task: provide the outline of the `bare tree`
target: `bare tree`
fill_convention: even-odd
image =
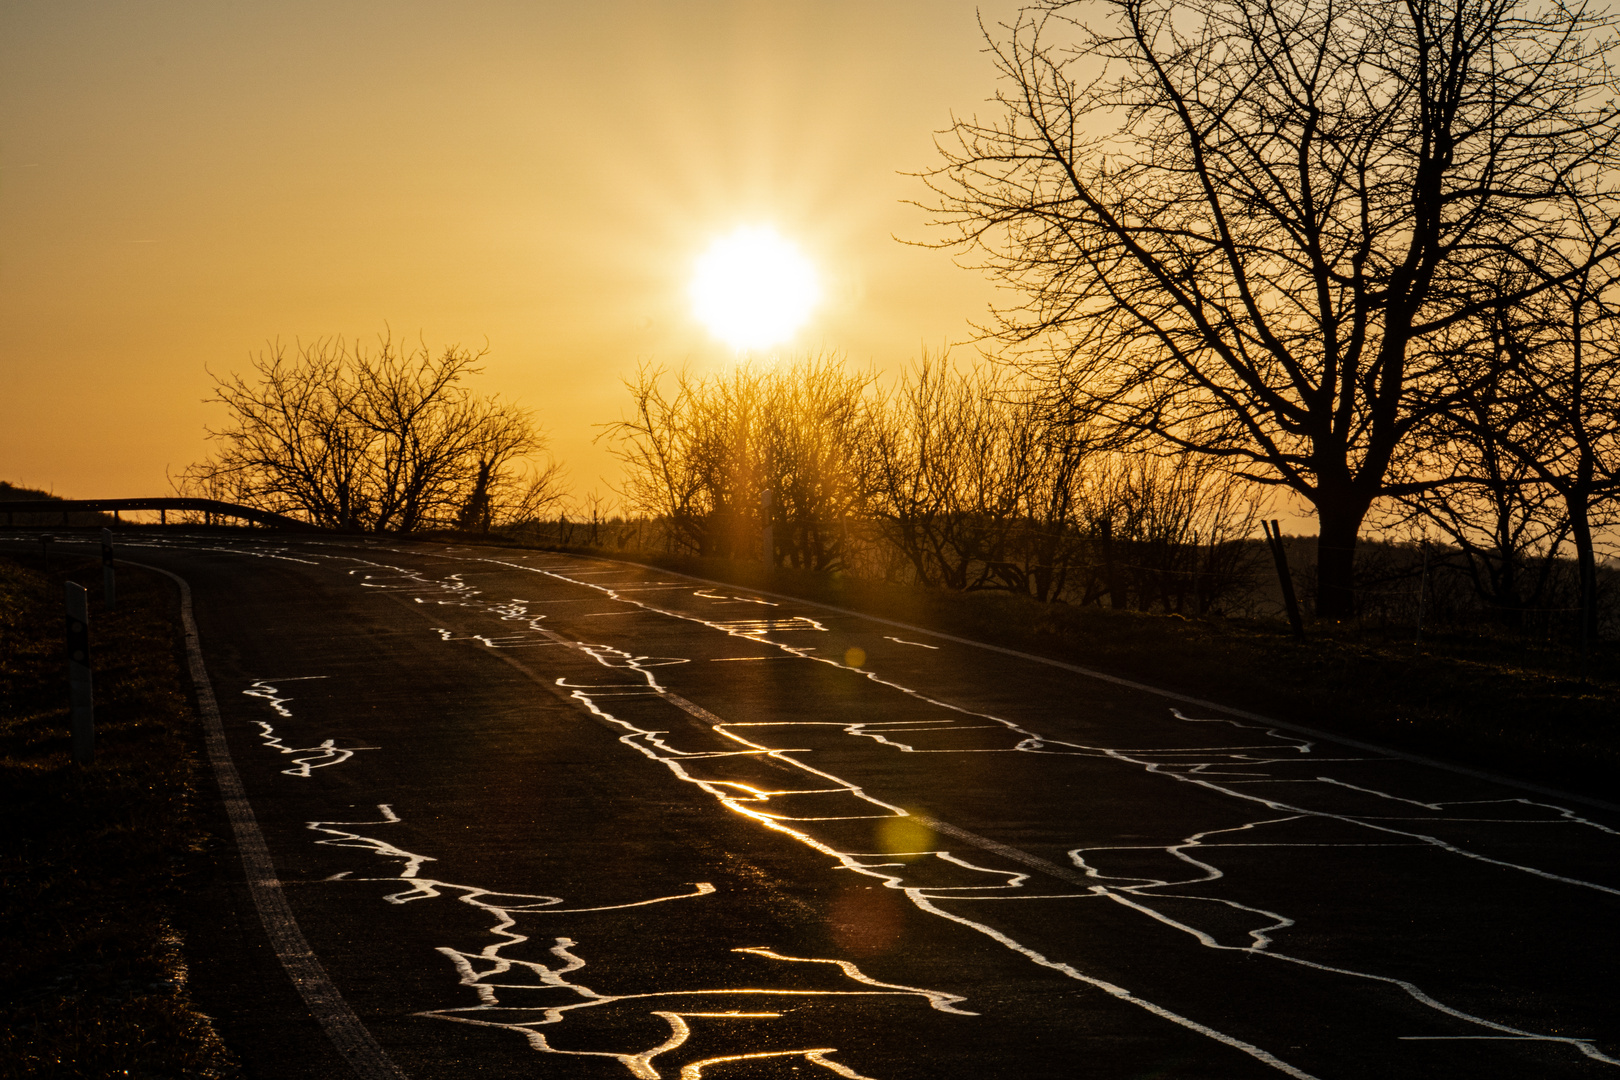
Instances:
[[[370,517],[368,459],[375,436],[353,415],[358,393],[348,373],[344,344],[328,339],[300,348],[292,357],[279,342],[252,360],[254,378],[233,372],[228,378],[216,378],[214,400],[226,406],[231,420],[225,428],[209,431],[209,437],[223,442],[221,453],[184,471],[175,487],[180,491],[207,490],[211,495],[285,514],[302,514],[317,524],[351,530]]]
[[[1425,535],[1437,530],[1446,545],[1442,559],[1456,560],[1474,592],[1508,627],[1522,627],[1527,609],[1540,607],[1554,583],[1557,555],[1569,535],[1569,519],[1558,493],[1539,479],[1537,466],[1560,458],[1557,432],[1526,391],[1504,348],[1496,348],[1490,370],[1441,422],[1431,427],[1417,452],[1404,464],[1408,472],[1456,480],[1415,489],[1399,498],[1397,521]]]
[[[525,410],[472,392],[462,382],[478,372],[482,354],[451,346],[435,356],[424,347],[405,352],[384,336],[375,354],[337,339],[324,339],[291,351],[278,343],[253,359],[251,373],[217,378],[214,400],[227,408],[227,424],[208,433],[221,447],[213,457],[184,471],[177,487],[213,490],[242,503],[302,517],[326,527],[404,532],[433,527],[489,528],[495,521],[524,513],[536,514],[561,497],[561,468],[552,462],[534,463],[546,440]]]
[[[627,468],[622,497],[631,509],[665,521],[675,548],[702,556],[747,557],[755,554],[767,511],[775,540],[768,559],[817,570],[844,568],[849,553],[849,522],[863,517],[870,488],[872,421],[871,375],[847,371],[841,358],[821,355],[766,368],[744,365],[725,375],[706,378],[677,373],[672,394],[664,391],[665,371],[644,366],[627,385],[634,403],[631,415],[605,426],[603,433]],[[769,511],[760,496],[771,495]]]
[[[1185,456],[1166,457],[1115,453],[1094,460],[1077,496],[1083,514],[1102,530],[1106,522],[1106,565],[1091,567],[1094,579],[1100,569],[1103,578],[1087,588],[1087,598],[1108,591],[1112,606],[1204,616],[1252,592],[1257,554],[1251,540],[1264,508],[1252,487],[1206,459]]]
[[[1052,425],[1038,402],[1007,371],[989,368],[960,372],[927,354],[897,389],[874,447],[879,499],[872,504],[887,540],[903,553],[919,582],[963,590],[996,588],[1028,593],[1044,601],[1062,594],[1070,570],[1081,554],[1075,523],[1075,494],[1080,468],[1090,448],[1082,430],[1073,425]]]
[[[821,355],[775,368],[764,378],[753,447],[754,459],[746,470],[758,492],[767,492],[774,550],[765,554],[769,560],[813,570],[848,569],[852,545],[851,526],[865,517],[878,480],[873,450],[884,405],[870,373],[850,370],[840,356]]]
[[[1084,428],[1052,423],[1036,400],[1021,391],[998,402],[1006,415],[1006,439],[1003,495],[999,500],[1003,520],[1012,526],[988,567],[993,577],[1011,591],[1024,593],[1044,602],[1063,598],[1071,574],[1086,557],[1079,492],[1086,470],[1095,467],[1097,459]]]
[[[566,498],[564,465],[549,458],[538,459],[533,455],[544,443],[526,412],[516,411],[495,399],[470,399],[459,417],[469,428],[463,452],[466,458],[458,467],[463,476],[452,499],[461,499],[456,515],[457,527],[465,531],[489,532],[496,527],[538,519]]]
[[[925,353],[916,370],[908,375],[892,400],[892,408],[875,444],[881,495],[874,508],[885,527],[885,538],[904,555],[919,583],[967,590],[973,563],[981,554],[983,522],[966,512],[966,505],[983,493],[995,451],[997,420],[988,387],[971,378],[958,375]]]
[[[645,365],[625,384],[632,397],[632,414],[603,426],[602,435],[626,467],[621,496],[631,510],[665,522],[673,548],[702,556],[728,556],[741,533],[757,523],[758,488],[748,470],[749,443],[757,423],[761,390],[759,373],[740,368],[727,379],[692,378],[685,370],[675,375],[673,393],[665,392],[666,371]]]
[[[1598,636],[1598,583],[1594,533],[1620,515],[1620,280],[1606,266],[1601,273],[1580,266],[1557,281],[1557,287],[1513,305],[1504,304],[1495,327],[1519,411],[1516,423],[1474,426],[1476,436],[1487,436],[1515,459],[1515,465],[1559,497],[1577,559],[1582,635],[1589,640]]]
[[[1401,4],[1304,0],[1104,0],[1111,22],[1095,30],[1077,23],[1067,0],[1048,0],[988,41],[1004,82],[992,120],[960,119],[940,145],[947,165],[928,176],[937,220],[971,260],[1023,292],[1026,301],[997,311],[989,329],[1046,383],[1055,404],[1103,418],[1122,434],[1217,458],[1252,481],[1291,488],[1314,506],[1318,519],[1319,615],[1337,619],[1351,615],[1354,546],[1372,503],[1430,481],[1390,476],[1415,432],[1452,409],[1474,373],[1454,363],[1481,335],[1480,319],[1502,301],[1497,267],[1535,262],[1547,248],[1562,251],[1566,265],[1520,287],[1511,304],[1613,257],[1617,121],[1608,19],[1557,0],[1409,0]],[[1609,224],[1580,252],[1576,207]]]

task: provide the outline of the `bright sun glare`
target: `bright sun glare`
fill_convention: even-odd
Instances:
[[[716,336],[740,351],[768,347],[788,339],[806,320],[821,295],[814,267],[796,247],[768,227],[742,227],[714,241],[696,261],[690,291],[695,316]]]

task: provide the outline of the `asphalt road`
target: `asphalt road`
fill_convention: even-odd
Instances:
[[[420,544],[168,538],[122,541],[122,555],[181,575],[190,584],[200,646],[242,799],[264,844],[237,880],[220,884],[191,942],[194,990],[256,1077],[920,1078],[1153,1077],[1620,1077],[1620,813],[1256,723],[1038,662],[828,609],[624,564],[505,549]]]

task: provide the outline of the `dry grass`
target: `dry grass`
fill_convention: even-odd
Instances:
[[[212,840],[198,824],[201,743],[176,660],[175,599],[167,581],[127,568],[119,570],[119,609],[108,614],[101,603],[99,562],[68,562],[59,555],[50,574],[0,559],[0,941],[0,1077],[228,1077],[237,1071],[209,1020],[189,1003],[179,913],[188,878],[210,872]],[[62,637],[62,582],[70,578],[91,586],[98,756],[87,768],[71,764]]]

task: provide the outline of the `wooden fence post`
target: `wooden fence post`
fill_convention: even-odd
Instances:
[[[1268,522],[1262,519],[1262,527],[1272,552],[1290,625],[1296,638],[1303,638],[1304,634],[1303,622],[1297,601],[1282,539],[1279,522],[1275,520]]]
[[[66,641],[68,656],[73,761],[78,764],[87,764],[93,759],[95,744],[92,675],[89,638],[87,593],[82,586],[70,581],[65,583],[66,621]]]
[[[115,579],[112,534],[110,529],[103,528],[101,541],[104,591],[104,601],[106,609],[110,611],[114,609],[116,604]]]

